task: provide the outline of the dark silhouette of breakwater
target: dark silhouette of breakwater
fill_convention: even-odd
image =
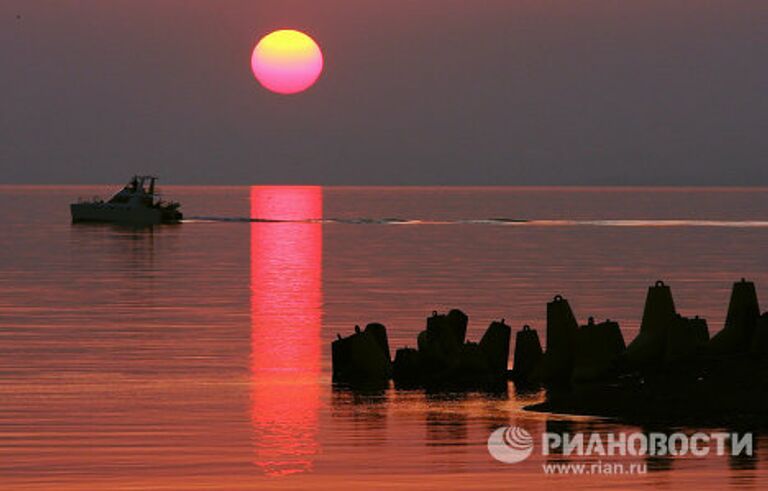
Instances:
[[[386,385],[391,378],[399,388],[458,389],[489,389],[506,387],[507,367],[512,329],[502,321],[491,323],[479,343],[465,341],[469,317],[460,310],[452,310],[447,314],[434,313],[427,320],[425,330],[418,335],[417,348],[403,348],[396,351],[394,361],[390,358],[386,330],[384,326],[378,323],[368,324],[363,331],[357,325],[354,334],[346,338],[339,337],[332,343],[333,373],[334,382],[357,387],[372,387]]]
[[[468,316],[458,309],[445,314],[433,313],[427,320],[425,330],[418,335],[417,348],[399,348],[391,360],[386,330],[382,324],[372,324],[332,343],[334,383],[357,387],[385,386],[393,379],[396,388],[413,388],[463,390],[505,390],[509,378],[522,390],[546,388],[546,400],[527,409],[550,412],[618,417],[625,420],[768,425],[768,312],[761,314],[754,284],[743,279],[734,283],[724,328],[711,338],[706,320],[699,317],[684,317],[677,312],[670,287],[660,280],[649,287],[639,333],[627,346],[618,323],[610,320],[599,322],[592,319],[580,326],[567,300],[559,295],[547,304],[546,326],[547,346],[543,348],[536,330],[527,325],[516,333],[514,369],[507,370],[512,329],[503,320],[491,323],[479,343],[466,341]]]

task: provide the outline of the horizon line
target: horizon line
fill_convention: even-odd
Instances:
[[[240,184],[192,184],[170,183],[164,184],[160,182],[160,187],[177,187],[221,189],[230,188],[273,187],[318,187],[326,189],[442,189],[462,189],[507,190],[511,189],[528,190],[561,190],[565,189],[589,191],[598,190],[656,190],[663,191],[692,190],[703,191],[707,190],[734,191],[761,191],[768,190],[768,184],[760,185],[741,185],[725,184],[721,185],[623,184],[618,185],[608,184],[534,184],[528,185],[512,184],[508,185],[456,184],[318,184],[296,183],[262,183]],[[0,183],[0,188],[78,188],[103,186],[116,187],[124,185],[124,183]]]

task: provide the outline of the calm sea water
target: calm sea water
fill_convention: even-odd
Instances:
[[[146,230],[70,224],[67,205],[79,197],[110,193],[110,187],[0,187],[0,487],[7,489],[243,489],[363,486],[367,488],[536,488],[563,484],[573,488],[768,487],[767,439],[757,438],[757,458],[662,458],[650,460],[647,475],[547,476],[541,464],[577,460],[536,455],[520,465],[501,464],[490,457],[485,444],[492,429],[509,424],[524,426],[536,436],[545,430],[614,432],[644,430],[599,419],[546,415],[523,411],[521,407],[541,399],[542,393],[497,395],[424,393],[392,390],[365,394],[331,389],[330,343],[337,333],[349,334],[356,323],[385,322],[394,348],[413,344],[430,311],[459,307],[470,315],[469,338],[478,339],[491,320],[504,318],[516,329],[527,323],[543,331],[546,302],[558,293],[568,298],[581,322],[589,317],[618,319],[628,341],[637,332],[647,287],[660,278],[671,285],[680,311],[708,318],[712,332],[722,327],[731,283],[744,276],[754,281],[764,299],[768,285],[768,189],[350,188],[288,187],[168,187],[167,194],[183,203],[188,222]]]

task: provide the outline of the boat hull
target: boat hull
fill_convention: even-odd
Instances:
[[[94,223],[112,223],[136,225],[154,225],[164,223],[174,223],[179,221],[179,219],[166,217],[162,210],[157,208],[137,207],[129,207],[114,205],[107,203],[76,203],[70,205],[72,219],[73,223],[91,222]]]

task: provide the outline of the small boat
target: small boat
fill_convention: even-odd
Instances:
[[[161,200],[155,190],[157,177],[137,175],[120,191],[106,202],[100,199],[94,199],[90,201],[80,201],[70,205],[73,223],[86,222],[116,223],[138,225],[152,225],[166,223],[178,223],[182,220],[183,216],[179,210],[180,204],[176,202],[165,202]]]

